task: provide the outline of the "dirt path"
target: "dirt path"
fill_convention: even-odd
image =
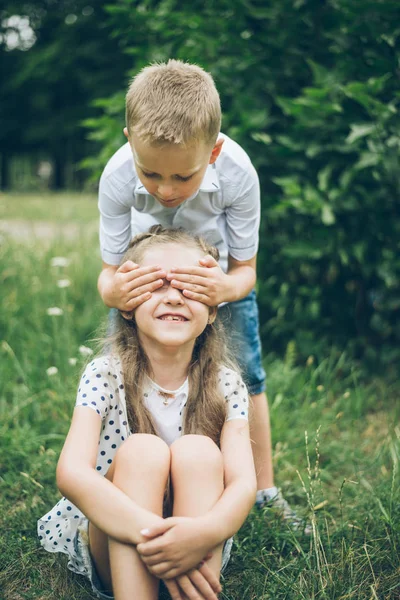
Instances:
[[[68,240],[72,240],[84,235],[90,235],[96,231],[98,225],[96,221],[83,225],[68,222],[64,223],[60,223],[45,221],[31,221],[19,219],[13,219],[11,220],[0,220],[0,241],[5,238],[10,237],[21,242],[41,241],[50,242],[60,238]]]

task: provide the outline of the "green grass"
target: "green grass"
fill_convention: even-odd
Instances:
[[[400,598],[400,490],[399,485],[400,421],[399,384],[366,376],[342,354],[332,353],[319,364],[298,364],[295,348],[290,344],[284,360],[266,357],[276,479],[287,498],[313,524],[313,535],[293,534],[274,514],[254,510],[236,539],[236,545],[224,580],[223,600],[377,600]],[[93,597],[86,580],[67,571],[64,555],[50,555],[40,548],[36,535],[36,519],[52,507],[58,496],[55,481],[55,464],[69,425],[79,373],[85,359],[79,352],[80,345],[90,346],[97,326],[107,313],[96,292],[96,278],[100,265],[96,233],[82,229],[76,240],[62,240],[27,246],[9,238],[0,245],[0,598],[6,600],[88,600]],[[77,223],[81,207],[88,221],[96,218],[96,206],[92,199],[79,201],[64,194],[63,199],[0,197],[1,206],[12,205],[12,216],[21,220],[34,212],[39,218],[55,222],[69,214]],[[67,267],[51,267],[51,258],[62,255],[71,261]],[[63,315],[50,317],[45,310],[50,307],[62,307]],[[71,286],[59,289],[56,281],[68,278]],[[59,373],[50,376],[45,371],[55,365]],[[77,365],[71,366],[68,359],[77,358]],[[74,208],[62,206],[73,201]]]

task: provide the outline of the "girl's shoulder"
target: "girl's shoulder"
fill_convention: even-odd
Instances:
[[[101,417],[104,420],[112,409],[120,404],[124,405],[125,401],[124,390],[124,384],[122,375],[121,366],[119,358],[111,354],[97,357],[87,364],[80,381],[78,388],[75,406],[82,406],[87,407],[97,412]]]
[[[222,365],[219,370],[219,374],[218,379],[222,389],[228,388],[235,389],[240,388],[245,389],[246,387],[240,374],[238,371],[229,367]]]
[[[226,420],[239,419],[237,418],[248,420],[248,414],[249,394],[241,376],[236,370],[228,367],[222,367],[219,372],[219,380],[220,390],[227,404]]]
[[[229,380],[233,378],[240,379],[242,379],[240,373],[236,370],[230,367],[223,365],[221,365],[219,369],[219,379],[222,381],[229,379]]]
[[[116,379],[122,377],[121,363],[119,357],[115,355],[110,353],[99,356],[95,358],[89,363],[86,366],[83,373],[82,378],[87,377],[102,375]]]

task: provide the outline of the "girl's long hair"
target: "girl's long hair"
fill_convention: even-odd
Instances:
[[[208,324],[203,332],[196,340],[188,371],[189,387],[189,395],[184,409],[183,434],[201,434],[209,437],[219,445],[221,431],[226,417],[226,403],[219,380],[222,368],[232,368],[238,370],[237,366],[228,355],[222,326],[217,320],[212,324]],[[116,331],[106,342],[112,349],[112,353],[120,359],[124,382],[129,425],[131,430],[136,433],[156,433],[152,418],[143,401],[146,384],[146,376],[152,377],[151,365],[140,341],[135,320],[127,320],[118,312]],[[194,236],[181,229],[166,229],[159,225],[155,225],[147,232],[134,237],[122,262],[129,260],[139,264],[147,250],[156,246],[174,243],[187,247],[196,248],[218,260],[219,254],[217,249],[198,236]]]

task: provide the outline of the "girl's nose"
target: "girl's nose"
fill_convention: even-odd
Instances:
[[[168,285],[165,296],[165,300],[167,303],[178,304],[183,304],[183,301],[184,302],[182,293],[179,289],[175,288],[170,285]]]

